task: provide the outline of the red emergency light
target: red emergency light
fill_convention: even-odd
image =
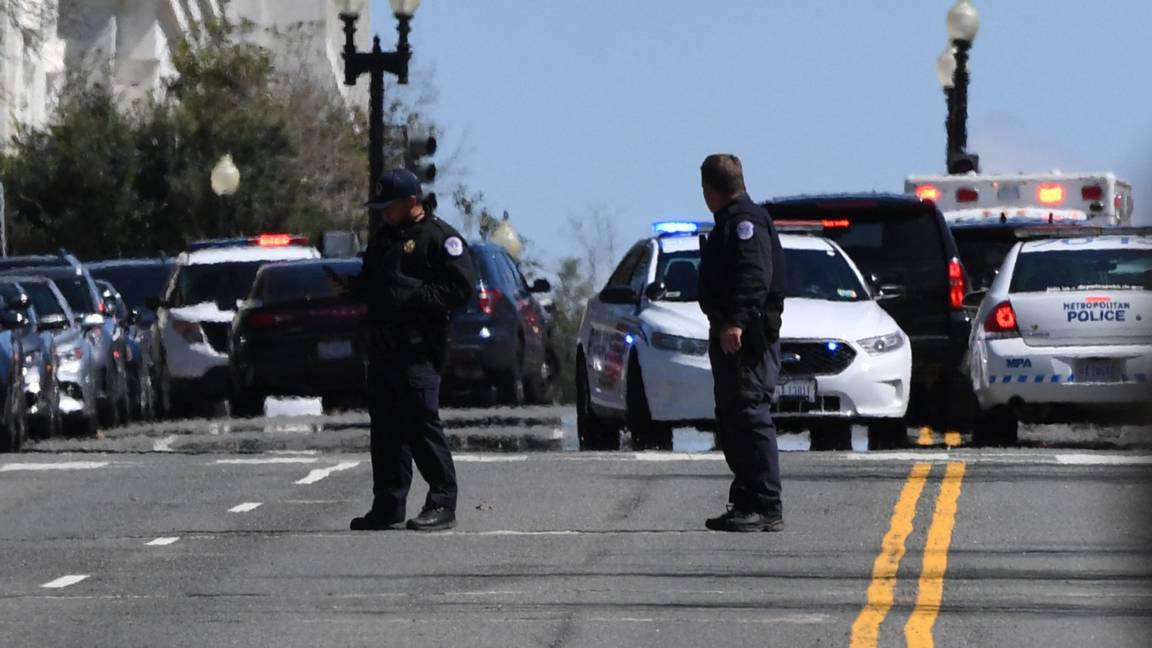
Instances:
[[[940,195],[940,191],[935,185],[921,185],[916,187],[915,193],[918,198],[923,201],[931,201],[935,202],[939,200]]]
[[[850,223],[849,219],[821,219],[821,226],[826,229],[839,228],[846,228],[850,227]]]
[[[305,241],[304,237],[299,237],[288,234],[262,234],[255,238],[256,244],[261,247],[283,247],[295,244],[301,244]]]
[[[1103,197],[1103,188],[1098,185],[1088,185],[1082,187],[1081,191],[1082,199],[1085,201],[1100,201]]]
[[[1053,205],[1062,204],[1065,199],[1065,189],[1063,185],[1059,184],[1041,184],[1037,189],[1037,198],[1040,203],[1046,205]]]
[[[979,198],[979,191],[973,188],[961,188],[956,190],[956,199],[958,203],[970,203],[977,202]]]

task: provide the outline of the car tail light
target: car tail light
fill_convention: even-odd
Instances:
[[[979,198],[979,192],[973,188],[961,188],[956,191],[956,200],[960,203],[968,203],[977,202]]]
[[[1121,211],[1123,206],[1124,200],[1124,196],[1121,194],[1116,194],[1113,201],[1114,203],[1114,207],[1117,212]]]
[[[850,220],[845,218],[846,219],[821,219],[821,226],[827,229],[846,228],[850,227]]]
[[[1103,188],[1098,185],[1088,185],[1082,187],[1081,191],[1082,199],[1085,201],[1100,201],[1103,197]]]
[[[954,257],[949,261],[948,274],[950,288],[949,297],[951,306],[953,310],[961,310],[963,307],[963,301],[967,291],[967,287],[964,269],[959,259]]]
[[[915,193],[918,198],[923,201],[930,201],[935,202],[939,200],[940,196],[940,191],[935,185],[921,185],[916,187]]]
[[[1059,184],[1041,184],[1037,189],[1037,198],[1040,203],[1044,205],[1055,205],[1063,203],[1065,199],[1065,189],[1063,185]]]
[[[521,315],[526,325],[531,328],[534,333],[539,332],[540,320],[536,311],[531,301],[525,300],[521,302],[520,307]]]
[[[478,296],[478,304],[480,311],[487,315],[493,314],[495,308],[504,295],[497,289],[484,288],[479,291]]]
[[[997,305],[988,316],[984,323],[984,328],[987,333],[998,334],[1001,336],[1014,336],[1019,335],[1018,323],[1016,314],[1010,302],[1005,301]]]

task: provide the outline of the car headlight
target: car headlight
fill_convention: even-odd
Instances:
[[[902,347],[905,343],[905,336],[901,331],[888,334],[859,340],[856,342],[867,351],[871,355],[876,355],[893,351]]]
[[[201,326],[197,323],[172,319],[172,325],[174,330],[178,334],[187,342],[191,344],[203,343],[204,339]]]
[[[652,346],[662,350],[677,352],[692,355],[703,355],[707,354],[709,345],[707,340],[677,336],[661,333],[655,333],[652,337]]]

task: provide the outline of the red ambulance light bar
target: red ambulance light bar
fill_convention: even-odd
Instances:
[[[940,191],[935,185],[921,185],[916,187],[915,193],[918,198],[923,201],[928,201],[937,202],[940,197]]]
[[[1042,184],[1037,188],[1037,198],[1040,203],[1046,205],[1055,205],[1062,204],[1065,199],[1065,189],[1063,185],[1052,183]]]

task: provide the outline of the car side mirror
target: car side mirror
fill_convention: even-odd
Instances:
[[[550,292],[552,288],[549,282],[545,279],[536,279],[531,286],[530,292],[535,293],[543,293]]]
[[[979,308],[984,299],[987,295],[988,291],[986,289],[982,289],[966,294],[962,301],[962,306],[967,309],[975,310]]]
[[[10,310],[19,311],[27,310],[31,304],[29,297],[25,293],[21,293],[15,296],[14,296],[7,301],[7,306]]]
[[[23,313],[16,311],[5,311],[0,317],[0,325],[5,330],[12,330],[22,328],[27,325],[28,321],[27,316]]]
[[[880,302],[890,302],[901,301],[905,299],[907,295],[906,289],[903,285],[889,284],[883,284],[878,287],[875,296],[875,301]]]
[[[645,288],[644,295],[650,301],[657,301],[663,298],[666,291],[666,285],[661,281],[656,281],[651,283]]]
[[[637,300],[637,295],[629,285],[615,285],[605,287],[599,294],[600,301],[607,304],[634,304]]]

